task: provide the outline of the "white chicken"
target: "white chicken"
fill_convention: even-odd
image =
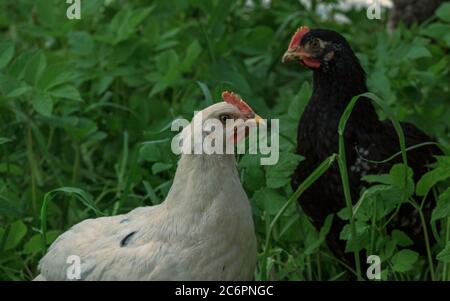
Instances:
[[[172,186],[164,202],[155,206],[137,208],[126,214],[122,215],[85,220],[77,224],[56,239],[40,262],[38,267],[40,274],[33,280],[67,280],[68,257],[74,255],[80,257],[80,280],[251,280],[256,263],[256,240],[250,204],[239,178],[234,154],[190,154],[182,153]],[[194,117],[202,116],[202,121],[209,119],[217,119],[223,121],[228,118],[248,120],[258,123],[261,119],[236,94],[224,92],[222,96],[225,101],[209,106]],[[183,130],[183,135],[191,134],[193,122]],[[203,137],[207,136],[209,132],[204,132]]]

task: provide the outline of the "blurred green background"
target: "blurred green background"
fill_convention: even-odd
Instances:
[[[325,15],[316,14],[316,6],[304,5],[297,1],[265,1],[173,0],[155,1],[133,0],[81,0],[81,20],[68,20],[66,14],[67,4],[61,0],[1,0],[0,5],[0,280],[28,280],[33,278],[44,247],[41,240],[41,216],[47,219],[46,237],[49,243],[72,225],[97,213],[89,208],[94,206],[107,215],[126,212],[135,207],[160,203],[165,198],[176,169],[177,157],[170,152],[171,122],[176,117],[192,118],[193,111],[220,100],[220,93],[225,89],[237,92],[264,118],[280,118],[280,161],[276,166],[261,167],[257,155],[239,156],[239,166],[243,183],[252,204],[259,243],[259,253],[263,253],[270,223],[292,193],[288,179],[301,157],[294,154],[297,123],[311,92],[311,72],[300,67],[282,65],[280,61],[293,32],[301,25],[334,29],[347,37],[367,72],[370,90],[378,95],[392,108],[399,120],[408,120],[436,138],[446,148],[450,148],[450,73],[450,6],[443,7],[427,22],[407,28],[401,25],[391,33],[386,30],[387,12],[383,9],[382,20],[367,20],[365,9],[331,7]],[[326,230],[317,233],[297,206],[291,206],[273,229],[273,238],[267,246],[267,258],[261,258],[254,279],[301,280],[343,280],[350,276],[323,243]],[[404,233],[388,234],[381,229],[378,248],[387,264],[383,266],[383,278],[400,280],[417,279],[445,279],[450,259],[450,248],[444,233],[433,248],[435,270],[432,276],[426,259],[399,250],[397,246],[409,246]],[[444,224],[450,213],[450,192],[444,210],[436,221]],[[442,180],[450,176],[449,162],[440,173]],[[47,209],[40,213],[44,198],[50,201]],[[359,228],[363,232],[370,230],[367,222]],[[50,192],[60,186],[76,188]],[[339,1],[320,1],[325,4]]]

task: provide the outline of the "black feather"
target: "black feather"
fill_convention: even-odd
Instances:
[[[134,231],[130,233],[125,236],[120,242],[120,247],[122,247],[127,246],[130,241],[130,239],[131,239],[133,235],[137,233],[137,231]]]

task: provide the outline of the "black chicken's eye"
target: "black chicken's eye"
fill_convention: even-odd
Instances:
[[[319,39],[315,38],[317,39],[313,39],[311,42],[311,47],[315,48],[319,48],[320,44],[320,43]]]
[[[231,119],[231,115],[227,114],[221,114],[219,117],[219,118],[222,123],[226,123],[226,121],[227,119]]]

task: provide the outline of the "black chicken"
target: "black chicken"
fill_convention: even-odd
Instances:
[[[283,61],[296,60],[313,71],[313,93],[299,123],[297,141],[297,152],[307,158],[301,162],[293,175],[292,184],[294,189],[325,159],[333,153],[338,153],[338,123],[347,105],[354,96],[368,91],[365,73],[347,41],[339,33],[329,30],[300,27],[294,35],[287,51],[283,57]],[[381,122],[371,102],[365,99],[360,99],[352,112],[344,133],[352,202],[357,201],[361,190],[365,183],[361,178],[367,174],[375,174],[388,173],[394,164],[402,162],[401,157],[383,164],[369,163],[361,158],[377,161],[385,159],[399,152],[398,136],[390,122]],[[317,230],[321,228],[325,219],[329,214],[338,212],[346,205],[338,166],[335,164],[297,200]],[[418,214],[412,205],[404,204],[390,224],[388,229],[398,229],[404,231],[415,243],[413,247],[423,255],[426,251],[423,232]],[[442,154],[436,145],[429,145],[408,151],[408,162],[414,173],[414,180],[416,181],[429,169],[428,164],[435,161],[434,155]],[[340,233],[345,223],[336,216],[327,238],[327,243],[332,252],[339,258],[354,266],[353,254],[345,253],[345,241],[340,239]],[[407,147],[431,140],[428,136],[409,123],[402,123]],[[428,224],[434,199],[429,198],[423,209]]]

